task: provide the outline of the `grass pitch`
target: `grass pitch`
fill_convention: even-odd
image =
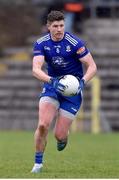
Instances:
[[[56,149],[56,142],[54,138],[52,133],[49,134],[47,148],[44,157],[44,167],[41,173],[37,174],[31,174],[30,172],[33,165],[34,157],[34,145],[33,140],[34,132],[17,132],[1,131],[0,134],[0,178],[119,178],[119,134],[99,134],[95,135],[86,133],[82,134],[83,133],[77,133],[75,134],[71,133],[69,137],[69,143],[65,150],[59,153]]]

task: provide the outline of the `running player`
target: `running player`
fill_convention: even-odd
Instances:
[[[34,46],[33,69],[33,75],[40,80],[44,82],[44,86],[40,97],[39,106],[39,119],[36,131],[34,136],[35,142],[35,162],[33,168],[31,172],[36,173],[40,172],[43,165],[43,155],[46,147],[48,131],[52,121],[57,115],[57,120],[55,124],[54,130],[54,134],[57,141],[57,148],[60,152],[66,147],[68,140],[68,133],[73,120],[75,119],[75,116],[81,105],[82,99],[81,95],[83,90],[86,83],[92,79],[95,74],[97,70],[96,65],[91,54],[87,48],[82,40],[72,34],[65,31],[65,25],[64,14],[59,11],[52,11],[48,14],[47,21],[47,25],[49,33],[37,40]],[[60,92],[66,87],[59,83],[58,79],[62,76],[67,74],[71,74],[75,76],[79,79],[81,91],[77,95],[70,97],[66,97],[62,96]],[[43,70],[43,66],[46,61],[47,67],[47,73]],[[86,65],[86,71],[84,75],[83,72],[82,64]]]

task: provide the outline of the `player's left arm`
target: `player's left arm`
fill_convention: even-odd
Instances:
[[[80,61],[86,66],[86,71],[82,79],[84,79],[85,83],[86,83],[92,79],[95,75],[97,71],[97,67],[91,54],[89,52],[88,54],[81,58],[80,57]]]

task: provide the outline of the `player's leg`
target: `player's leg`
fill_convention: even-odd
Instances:
[[[55,136],[57,140],[57,148],[60,152],[61,151],[66,147],[68,139],[69,130],[73,120],[75,118],[73,114],[72,116],[72,114],[68,112],[63,110],[62,108],[59,113],[59,115],[55,125],[54,132]]]
[[[57,101],[49,97],[42,97],[39,103],[39,119],[37,128],[35,134],[35,141],[36,151],[39,151],[43,152],[45,148],[46,143],[46,139],[50,125],[55,116],[57,111],[58,105]]]
[[[57,140],[57,149],[60,151],[64,149],[67,143],[68,139],[68,133],[73,120],[75,119],[75,116],[79,109],[81,104],[82,100],[81,94],[78,94],[78,95],[70,97],[60,97],[60,104],[59,117],[56,123],[55,130],[55,136]]]
[[[35,132],[34,138],[35,140],[35,147],[36,151],[35,156],[35,164],[32,170],[33,173],[36,173],[40,171],[43,165],[43,155],[45,148],[47,140],[48,128],[49,130],[50,125],[56,114],[57,113],[58,103],[55,99],[48,97],[43,97],[40,99],[39,106],[39,119],[36,131]]]

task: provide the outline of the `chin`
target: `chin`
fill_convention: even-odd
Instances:
[[[63,38],[63,34],[59,34],[61,35],[57,35],[56,38],[60,40],[61,39]]]

